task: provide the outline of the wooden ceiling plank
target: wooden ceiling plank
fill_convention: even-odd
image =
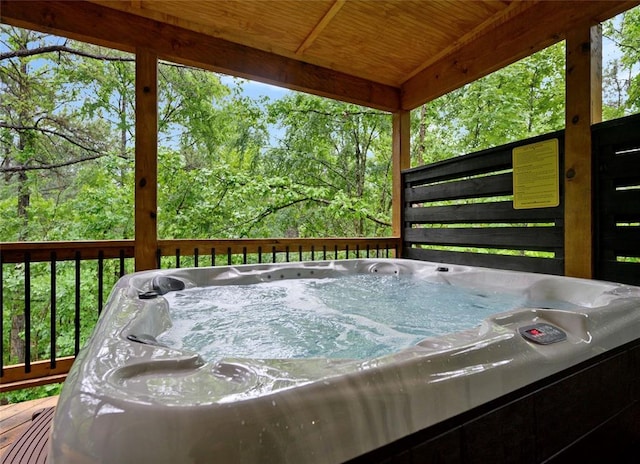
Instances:
[[[330,8],[312,30],[295,52],[296,55],[301,55],[314,43],[317,38],[345,4],[346,0],[336,0]]]
[[[399,88],[378,83],[319,66],[313,65],[184,29],[87,2],[69,1],[31,1],[28,8],[24,8],[24,2],[13,0],[0,0],[1,21],[13,25],[53,33],[88,42],[132,52],[139,48],[155,51],[160,58],[275,85],[391,112],[398,110],[400,103],[400,92]]]
[[[446,56],[451,54],[456,50],[471,42],[481,35],[503,23],[509,19],[516,16],[532,6],[540,0],[529,1],[513,2],[504,9],[489,18],[474,28],[447,47],[443,48],[436,54],[432,56],[406,76],[407,81],[429,66]]]
[[[580,2],[578,9],[575,1],[566,1],[542,2],[477,38],[452,54],[444,57],[421,71],[402,85],[402,108],[410,110],[452,91],[562,40],[567,30],[582,24],[593,24],[607,19],[640,3],[640,1],[598,1]]]

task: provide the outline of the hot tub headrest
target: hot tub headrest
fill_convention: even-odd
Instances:
[[[160,295],[173,291],[183,290],[185,287],[185,283],[178,279],[172,277],[164,276],[155,276],[152,282],[152,286],[155,291]]]

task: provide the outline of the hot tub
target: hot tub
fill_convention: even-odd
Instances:
[[[640,288],[598,281],[397,259],[367,260],[295,263],[147,271],[124,276],[116,285],[93,334],[75,362],[62,391],[53,423],[50,458],[51,463],[192,463],[209,462],[248,463],[340,463],[424,429],[636,339],[640,330]],[[302,279],[313,281],[366,275],[401,276],[449,289],[453,287],[488,298],[497,295],[516,296],[517,306],[491,315],[463,330],[423,337],[393,351],[356,356],[307,354],[286,356],[233,354],[208,355],[162,340],[173,324],[168,301],[194,290],[214,286],[239,286],[250,292],[253,285]],[[266,324],[263,316],[255,316],[256,328]],[[399,311],[390,303],[389,312]]]

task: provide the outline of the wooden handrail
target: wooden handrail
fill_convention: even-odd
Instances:
[[[0,242],[0,252],[2,256],[2,263],[20,263],[24,262],[25,253],[29,253],[31,262],[46,262],[51,260],[51,253],[55,253],[57,261],[75,260],[79,251],[82,260],[98,259],[101,251],[104,259],[119,258],[121,251],[124,251],[125,258],[133,257],[134,240],[105,240],[103,241],[62,241],[40,242]]]
[[[249,239],[183,240],[179,239],[165,240],[159,240],[158,248],[163,256],[171,256],[179,249],[183,255],[192,255],[197,248],[201,253],[208,253],[215,249],[216,254],[224,254],[261,253],[270,253],[275,248],[276,252],[281,253],[286,251],[295,252],[301,251],[306,252],[322,252],[325,245],[327,251],[333,252],[336,248],[341,251],[348,249],[352,252],[359,250],[363,252],[369,247],[374,250],[377,245],[384,245],[384,249],[399,249],[400,241],[399,237],[390,237],[386,238],[285,238]]]

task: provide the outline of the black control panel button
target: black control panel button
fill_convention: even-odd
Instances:
[[[525,339],[538,344],[546,345],[566,340],[567,336],[564,331],[552,325],[545,323],[539,323],[530,325],[519,328],[519,332]]]

